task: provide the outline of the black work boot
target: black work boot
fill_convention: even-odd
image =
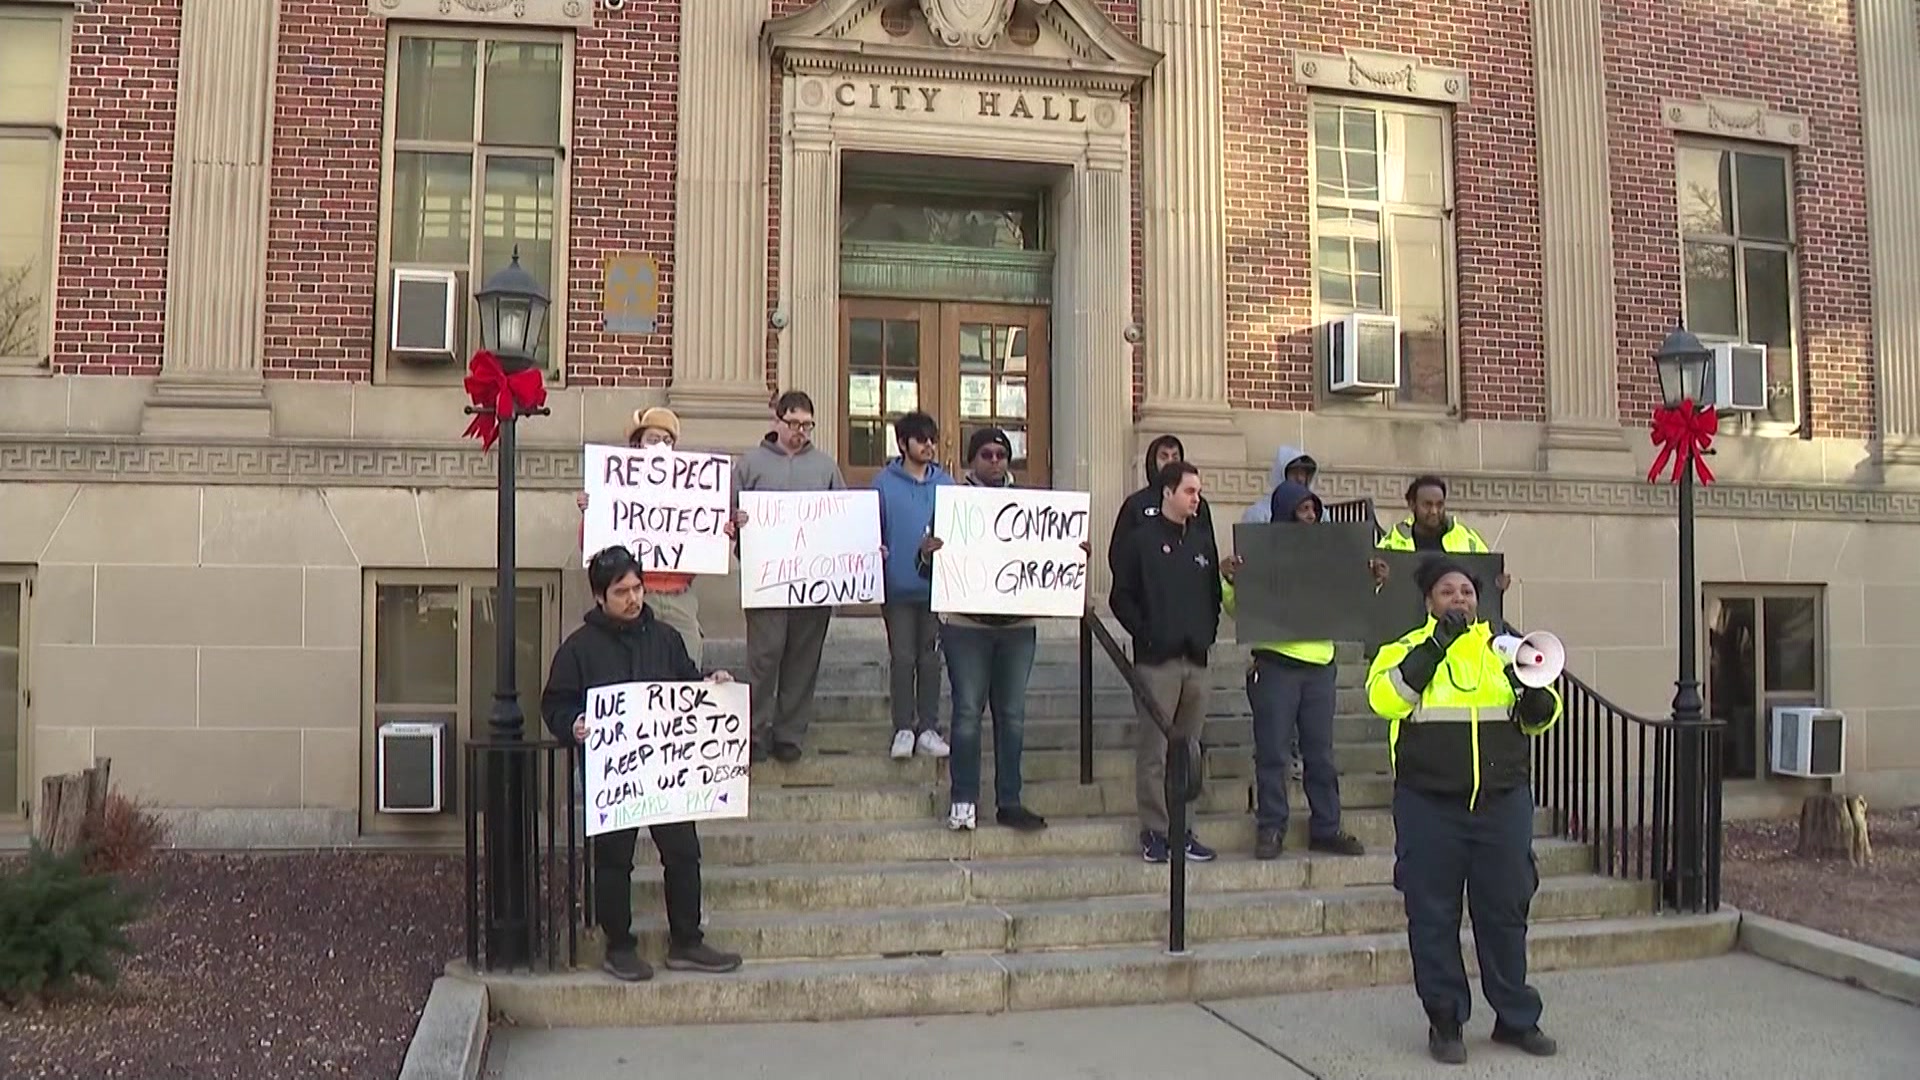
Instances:
[[[1492,1034],[1493,1041],[1520,1049],[1531,1056],[1540,1057],[1551,1057],[1557,1054],[1557,1042],[1543,1033],[1537,1025],[1524,1030],[1509,1028],[1496,1024]]]
[[[670,947],[665,964],[670,970],[683,971],[697,971],[711,973],[725,973],[737,970],[742,964],[741,955],[720,951],[704,943]]]
[[[1468,1059],[1461,1026],[1457,1023],[1442,1024],[1434,1023],[1430,1025],[1428,1039],[1429,1053],[1436,1062],[1452,1065],[1463,1065]]]
[[[1281,854],[1284,844],[1284,831],[1276,828],[1260,828],[1257,832],[1256,843],[1254,851],[1255,858],[1259,860],[1274,860]]]
[[[603,960],[602,967],[605,972],[616,979],[625,982],[640,982],[650,980],[654,973],[650,965],[638,956],[635,948],[610,949]]]

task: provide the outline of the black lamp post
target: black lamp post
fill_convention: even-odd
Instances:
[[[1676,729],[1676,873],[1674,902],[1682,909],[1695,910],[1705,901],[1704,878],[1706,797],[1713,794],[1703,790],[1706,763],[1704,758],[1705,724],[1697,675],[1694,475],[1698,449],[1690,438],[1677,451],[1681,456],[1679,497],[1679,666],[1671,713]],[[1678,322],[1654,356],[1666,408],[1701,405],[1713,352]]]
[[[488,966],[513,968],[530,962],[527,930],[533,891],[529,881],[529,771],[518,756],[497,750],[489,756],[485,813],[488,887]],[[495,418],[499,426],[497,469],[497,578],[494,611],[496,642],[496,680],[489,722],[493,742],[516,742],[524,739],[525,718],[518,697],[516,663],[516,427],[520,416],[546,414],[545,406],[527,409],[515,407]],[[550,301],[540,283],[520,267],[516,248],[509,266],[493,274],[475,294],[483,349],[494,354],[508,377],[533,367]]]

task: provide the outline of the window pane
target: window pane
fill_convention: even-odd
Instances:
[[[471,600],[473,616],[469,737],[487,738],[490,730],[488,724],[495,687],[497,632],[494,612],[496,591],[490,587],[472,589]],[[541,590],[537,588],[518,588],[514,627],[516,643],[515,671],[517,696],[531,732],[538,732],[541,724],[539,708],[542,687],[542,609]]]
[[[53,18],[0,15],[0,122],[61,124],[60,93],[67,57],[62,47],[62,23]]]
[[[1442,219],[1404,215],[1393,219],[1393,250],[1394,310],[1401,322],[1402,346],[1402,379],[1399,391],[1400,400],[1415,403],[1445,405],[1449,399],[1448,325],[1446,295],[1445,225]]]
[[[21,738],[21,705],[22,642],[21,637],[23,590],[19,582],[0,582],[0,817],[17,814],[20,804],[19,778]]]
[[[1732,209],[1732,181],[1725,152],[1696,147],[1681,147],[1677,159],[1677,202],[1682,228],[1685,233],[1724,236],[1733,234]]]
[[[1696,333],[1736,338],[1739,334],[1733,266],[1733,249],[1727,245],[1688,242],[1684,247],[1687,326]]]
[[[407,38],[400,41],[397,72],[395,78],[394,134],[397,139],[471,143],[473,136],[474,91],[477,43],[472,41]]]
[[[375,701],[377,705],[457,705],[459,589],[453,586],[388,585],[377,589],[375,639]]]
[[[1752,598],[1709,598],[1706,603],[1708,705],[1711,717],[1728,723],[1726,765],[1730,774],[1753,776],[1757,767],[1757,652],[1755,644],[1755,606]]]
[[[1382,197],[1388,201],[1438,208],[1445,207],[1445,181],[1447,162],[1444,125],[1439,117],[1426,114],[1389,113],[1385,117],[1386,130],[1385,177]]]
[[[1817,606],[1814,597],[1768,597],[1763,600],[1763,621],[1766,667],[1765,691],[1770,693],[1783,691],[1812,693],[1816,690]]]
[[[1739,230],[1742,238],[1784,241],[1790,239],[1787,161],[1783,158],[1771,155],[1735,154],[1739,206]]]
[[[395,262],[437,264],[466,268],[470,261],[471,199],[471,159],[469,155],[396,152],[394,159],[392,244],[391,257]]]
[[[1317,271],[1319,279],[1321,305],[1330,311],[1384,310],[1380,214],[1376,212],[1323,207],[1318,213]]]
[[[0,357],[37,357],[45,354],[45,300],[52,273],[46,262],[46,232],[51,206],[56,145],[51,139],[0,139],[0,206],[7,210],[0,214]]]
[[[1769,384],[1769,419],[1789,423],[1797,422],[1798,412],[1796,394],[1796,351],[1793,346],[1789,265],[1790,255],[1783,251],[1759,248],[1748,248],[1743,251],[1747,312],[1747,342],[1768,345],[1767,380]]]
[[[555,273],[554,261],[555,163],[552,159],[493,157],[486,160],[482,194],[483,217],[480,266],[475,269],[479,280],[509,265],[517,249],[521,266],[553,297]],[[535,354],[544,366],[549,366],[553,319],[542,322],[540,344]]]
[[[493,42],[488,44],[484,89],[482,141],[494,145],[555,147],[561,145],[561,104],[564,91],[561,47],[556,43]]]

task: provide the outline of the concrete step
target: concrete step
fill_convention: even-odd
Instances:
[[[771,822],[852,822],[913,820],[945,815],[948,803],[945,785],[931,782],[914,785],[875,787],[773,787],[749,791],[750,819]],[[1135,787],[1132,778],[1110,777],[1085,786],[1074,780],[1025,784],[1022,803],[1042,815],[1079,816],[1130,815],[1136,812]],[[1247,811],[1250,780],[1245,777],[1209,777],[1198,804],[1200,813]],[[1366,797],[1375,798],[1373,805],[1384,805],[1384,795],[1377,795],[1372,787],[1361,787]]]
[[[873,786],[919,782],[943,782],[948,773],[948,762],[919,755],[904,761],[894,761],[875,746],[848,753],[814,753],[790,764],[770,763],[756,767],[751,778],[754,792],[780,787]],[[1080,759],[1076,749],[1028,749],[1022,753],[1022,774],[1028,783],[1079,779]],[[1335,763],[1344,775],[1383,773],[1389,768],[1389,755],[1384,743],[1354,743],[1335,745]],[[1251,776],[1254,760],[1246,748],[1225,746],[1209,754],[1209,769],[1214,776]],[[1132,777],[1136,755],[1132,749],[1107,749],[1094,752],[1094,777]],[[982,766],[986,776],[994,774],[991,739],[985,739],[982,750]]]
[[[985,813],[978,830],[948,831],[943,819],[885,822],[770,823],[757,821],[719,821],[700,824],[703,860],[708,868],[796,864],[813,865],[929,861],[969,861],[1000,858],[1020,858],[1137,855],[1139,825],[1129,817],[1051,819],[1047,830],[1027,834],[995,825]],[[1245,812],[1197,816],[1193,831],[1226,858],[1252,852],[1256,826]],[[1343,813],[1342,826],[1375,853],[1390,853],[1395,832],[1389,811],[1361,809]],[[1306,812],[1297,809],[1291,818],[1286,850],[1304,852],[1307,839]],[[658,875],[657,855],[644,831],[636,857],[636,871]],[[1551,814],[1541,809],[1535,816],[1536,850],[1550,830]]]
[[[1168,902],[1163,888],[1157,892],[1082,900],[988,901],[928,907],[802,912],[734,911],[715,913],[705,925],[710,942],[754,960],[934,955],[982,951],[1019,953],[1053,949],[1152,944],[1166,939]],[[1323,934],[1386,933],[1405,927],[1402,898],[1389,884],[1326,888],[1199,892],[1190,896],[1187,937],[1191,944]],[[1537,921],[1630,916],[1651,908],[1651,885],[1581,874],[1544,878],[1532,907]],[[663,916],[654,914],[635,920],[644,955],[664,955],[669,940]],[[582,966],[596,964],[600,958],[597,935]],[[1207,867],[1208,881],[1219,877]]]
[[[1107,896],[1166,895],[1168,867],[1144,862],[1132,848],[1120,853],[1068,858],[1044,857],[850,864],[778,864],[705,868],[704,901],[708,911],[780,911],[821,913],[841,909],[916,908],[945,904],[1065,901]],[[1237,856],[1188,867],[1188,894],[1330,888],[1391,884],[1394,859],[1384,846],[1358,858],[1297,852],[1268,862]],[[1587,848],[1565,841],[1536,840],[1536,857],[1542,877],[1584,872],[1591,866]],[[637,867],[633,877],[634,911],[656,912],[663,909],[660,867]]]
[[[812,1021],[1209,1000],[1411,982],[1411,966],[1404,933],[1330,935],[1203,944],[1178,957],[1152,946],[1023,953],[966,954],[929,958],[763,962],[726,976],[662,972],[648,983],[621,984],[596,971],[566,974],[483,976],[493,1014],[502,1023],[550,1027],[679,1025],[719,1022]],[[1529,937],[1530,967],[1539,971],[1683,960],[1721,954],[1733,947],[1739,915],[1729,911],[1705,916],[1650,916],[1547,922],[1534,926]],[[1474,960],[1465,932],[1461,943],[1470,967]],[[462,963],[449,971],[472,978]]]
[[[883,750],[890,744],[891,723],[877,718],[861,723],[814,723],[802,742],[807,751],[824,753],[870,753]],[[1028,750],[1079,750],[1080,728],[1077,713],[1071,717],[1029,715],[1024,727],[1024,746]],[[1371,715],[1335,716],[1334,737],[1336,744],[1375,743],[1383,747],[1389,731],[1388,723]],[[1209,717],[1201,734],[1208,747],[1252,747],[1252,724],[1250,716]],[[1120,749],[1134,747],[1136,720],[1131,712],[1121,715],[1096,715],[1093,721],[1095,749]],[[983,723],[983,747],[993,744],[989,723]],[[943,710],[941,723],[945,724],[948,716]]]
[[[861,689],[844,682],[823,682],[816,696],[816,725],[890,721],[892,696],[883,688]],[[1026,700],[1028,717],[1079,718],[1080,696],[1077,689],[1029,689]],[[1126,688],[1097,688],[1092,702],[1095,717],[1130,717],[1135,715],[1134,697]],[[1238,717],[1252,715],[1243,688],[1215,688],[1208,697],[1208,717]],[[1364,689],[1343,689],[1336,692],[1336,716],[1371,716]],[[951,715],[951,699],[943,693],[940,714],[944,720]]]
[[[872,668],[884,671],[888,663],[887,640],[877,620],[869,633],[846,633],[843,629],[851,621],[837,618],[831,626],[823,655],[823,668]],[[1045,668],[1078,670],[1079,658],[1078,632],[1052,633],[1042,631],[1037,644],[1034,667],[1036,671]],[[745,668],[748,656],[744,638],[708,638],[704,643],[704,662],[716,666]],[[1230,640],[1217,642],[1209,656],[1209,668],[1217,671],[1234,670],[1248,659],[1250,648]],[[1365,670],[1368,660],[1359,643],[1337,643],[1335,661],[1342,669]],[[1094,653],[1096,671],[1113,672],[1115,667],[1096,643]],[[1108,621],[1124,651],[1131,657],[1131,650],[1127,635]]]

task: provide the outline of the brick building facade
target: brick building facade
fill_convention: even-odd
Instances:
[[[634,407],[666,402],[682,413],[689,445],[738,449],[762,432],[769,388],[799,386],[821,401],[821,439],[854,474],[878,464],[888,416],[914,403],[939,413],[951,439],[987,420],[1018,430],[1030,477],[1114,503],[1139,481],[1139,447],[1162,430],[1181,433],[1223,512],[1262,497],[1276,446],[1307,445],[1330,498],[1372,497],[1391,515],[1411,474],[1448,474],[1456,507],[1510,558],[1510,612],[1569,640],[1574,668],[1628,707],[1663,710],[1676,641],[1672,493],[1645,482],[1653,349],[1679,315],[1710,340],[1765,345],[1763,406],[1729,417],[1701,509],[1702,659],[1721,674],[1709,702],[1762,742],[1768,706],[1823,703],[1848,713],[1851,786],[1898,802],[1920,790],[1915,544],[1920,531],[1920,22],[1913,0],[1420,1],[1392,6],[1228,0],[624,0],[0,1],[0,268],[10,275],[0,356],[0,697],[0,801],[17,805],[37,777],[109,754],[120,779],[219,838],[322,842],[388,827],[370,804],[371,733],[384,717],[433,713],[468,731],[491,678],[492,464],[459,436],[474,286],[517,250],[563,309],[546,347],[554,415],[526,425],[521,520],[525,666],[533,672],[583,605],[573,511],[581,441],[614,439]],[[1326,326],[1349,312],[1397,318],[1391,386],[1335,391]],[[418,348],[420,305],[394,313],[402,284],[451,296],[446,348]],[[698,587],[712,634],[738,633],[735,587],[715,578]]]

